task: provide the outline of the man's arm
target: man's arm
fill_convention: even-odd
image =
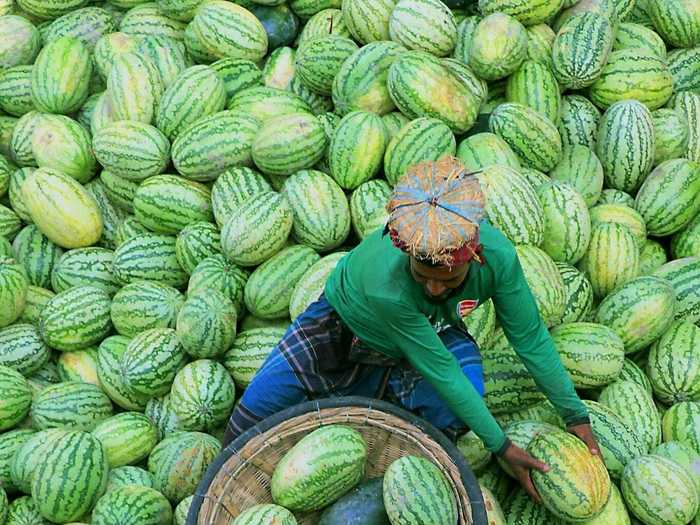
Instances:
[[[533,295],[527,283],[518,258],[514,255],[511,263],[502,269],[493,298],[496,314],[507,338],[533,377],[538,387],[550,400],[569,427],[589,422],[588,411],[578,396],[557,352],[550,335],[540,315]]]

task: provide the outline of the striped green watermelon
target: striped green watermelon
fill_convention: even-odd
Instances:
[[[652,393],[652,388],[650,380],[645,373],[635,362],[628,358],[626,358],[621,372],[618,380],[620,380],[633,382],[644,388],[647,392]]]
[[[44,366],[31,375],[27,377],[27,379],[33,391],[33,395],[36,395],[48,386],[61,382],[61,381],[58,371],[58,366],[51,361],[48,361]]]
[[[321,115],[333,110],[333,104],[330,96],[322,95],[309,89],[306,85],[301,82],[298,75],[296,75],[291,78],[288,88],[293,93],[306,102],[311,109],[314,115]]]
[[[180,431],[180,423],[172,407],[170,400],[170,394],[160,398],[155,397],[148,400],[144,412],[146,416],[154,422],[158,430],[159,439],[163,439],[176,432]]]
[[[655,147],[654,164],[659,166],[662,162],[685,156],[687,148],[689,133],[689,129],[688,122],[684,115],[679,112],[672,109],[663,108],[655,111],[652,114],[654,126],[655,142]]]
[[[95,105],[90,115],[89,129],[94,136],[99,130],[113,122],[117,121],[114,111],[112,107],[112,102],[107,91],[105,91],[98,95],[95,101]]]
[[[700,328],[687,321],[678,321],[673,323],[651,347],[646,370],[654,391],[655,396],[663,403],[670,405],[683,401],[700,401],[700,359],[697,355],[697,341],[700,336]]]
[[[185,300],[182,294],[174,288],[157,282],[143,281],[136,281],[121,288],[115,295],[111,303],[110,314],[115,329],[122,335],[132,337],[145,330],[156,328],[174,328],[178,313]]]
[[[173,512],[169,501],[159,492],[151,488],[133,485],[116,488],[105,495],[98,500],[92,513],[91,523],[95,525],[118,525],[122,523],[137,523],[141,525],[168,525],[172,523]]]
[[[587,205],[591,207],[599,200],[603,186],[604,176],[602,165],[594,152],[586,146],[573,145],[564,147],[562,157],[557,165],[550,171],[549,176],[554,180],[568,183],[572,185],[584,199]]]
[[[472,430],[458,437],[456,444],[459,451],[475,473],[481,473],[491,461],[493,454],[486,448],[483,442]],[[482,489],[490,490],[483,485]]]
[[[621,478],[625,466],[633,459],[646,453],[648,449],[636,432],[637,429],[632,427],[612,410],[605,405],[592,401],[584,401],[589,414],[594,435],[600,447],[601,454],[607,469],[613,478]]]
[[[3,441],[3,445],[7,445],[12,450],[13,454],[10,458],[9,468],[10,484],[5,484],[5,488],[12,487],[25,494],[31,494],[31,488],[33,472],[44,460],[43,450],[50,448],[52,441],[71,432],[72,431],[56,428],[40,431],[17,430],[3,434],[3,437],[7,436],[8,438],[14,434],[15,438],[7,441]]]
[[[668,61],[669,69],[673,77],[674,92],[693,91],[697,94],[700,94],[700,80],[697,79],[700,72],[700,46],[690,49],[677,49],[668,54]]]
[[[491,115],[489,122],[490,130],[502,138],[518,156],[523,166],[546,172],[553,168],[559,162],[562,152],[562,144],[560,135],[554,124],[545,117],[528,107],[517,103],[505,103],[497,107]]]
[[[547,66],[530,60],[525,60],[517,71],[508,78],[506,86],[506,95],[507,101],[521,104],[530,107],[547,118],[552,122],[557,123],[559,118],[561,96],[557,80]]]
[[[76,38],[82,42],[92,51],[96,43],[103,35],[108,34],[116,30],[114,22],[110,13],[101,7],[94,7],[90,6],[74,10],[59,17],[52,21],[42,32],[42,38],[45,44],[52,42],[62,37],[67,36]]]
[[[688,473],[681,466],[669,459],[656,455],[646,455],[634,459],[626,466],[622,479],[621,489],[626,503],[630,511],[645,523],[652,523],[660,525],[673,525],[689,522],[698,510],[699,499],[692,480]]]
[[[367,456],[367,445],[362,436],[354,429],[340,425],[328,425],[310,433],[295,444],[282,458],[276,466],[272,476],[271,489],[273,501],[289,509],[300,511],[317,510],[334,501],[356,485],[363,478]]]
[[[149,456],[148,469],[153,475],[155,480],[155,488],[167,497],[174,504],[193,494],[199,482],[210,463],[215,459],[221,448],[220,442],[215,438],[207,434],[196,432],[180,432],[164,439],[154,449]]]
[[[430,117],[442,120],[454,133],[462,133],[471,128],[477,117],[479,103],[468,85],[462,82],[460,78],[451,72],[447,68],[438,58],[424,51],[409,51],[398,57],[390,67],[387,82],[390,96],[400,111],[409,118]],[[444,93],[450,93],[449,97],[445,98]],[[431,86],[430,90],[425,86]]]
[[[102,36],[95,44],[93,52],[95,70],[105,80],[108,75],[114,60],[119,55],[136,50],[138,42],[136,37],[120,32],[113,32]]]
[[[164,88],[159,72],[153,63],[145,57],[133,51],[119,55],[115,58],[107,76],[107,99],[114,121],[123,120],[137,121],[147,124],[152,122],[163,94]]]
[[[223,363],[238,387],[243,390],[249,385],[256,373],[272,350],[280,341],[285,332],[285,328],[254,328],[242,332],[237,335],[232,347],[224,356]]]
[[[15,523],[22,524],[27,523],[44,525],[48,525],[51,523],[43,517],[40,512],[34,499],[30,496],[23,496],[15,500],[9,505],[7,513],[7,523],[11,525]]]
[[[603,508],[600,514],[591,520],[584,522],[588,525],[606,525],[613,524],[630,525],[631,522],[629,514],[620,491],[615,484],[611,484],[610,498]]]
[[[98,244],[104,248],[111,250],[115,249],[117,245],[117,230],[119,226],[125,218],[126,214],[122,209],[112,203],[103,184],[98,177],[86,184],[85,188],[95,201],[102,217],[103,223],[103,231]]]
[[[649,175],[640,189],[635,201],[635,206],[645,220],[649,234],[657,236],[662,236],[675,233],[686,226],[700,210],[700,164],[684,159],[675,159],[661,164]]]
[[[538,188],[537,193],[542,207],[545,227],[542,248],[554,261],[575,264],[585,255],[591,236],[591,218],[584,198],[569,184],[556,181],[543,184]]]
[[[18,165],[24,167],[35,167],[36,163],[33,154],[31,143],[32,136],[34,129],[42,117],[41,113],[37,111],[31,111],[18,119],[12,130],[9,147],[11,160]]]
[[[674,258],[678,259],[686,257],[700,256],[700,215],[698,215],[682,230],[674,235],[671,242],[671,252]]]
[[[613,45],[614,32],[611,22],[605,17],[592,12],[582,12],[570,17],[560,28],[552,46],[553,68],[554,75],[562,86],[566,88],[580,89],[594,84],[604,70],[611,49]]]
[[[228,218],[239,205],[249,198],[257,194],[273,190],[269,182],[257,172],[245,167],[234,167],[221,174],[212,187],[211,196],[213,212],[217,223],[220,227],[226,223]]]
[[[439,160],[446,156],[454,155],[456,151],[456,140],[447,124],[433,118],[418,118],[403,127],[388,143],[384,158],[384,169],[385,175],[390,184],[394,185],[404,174],[409,167],[422,161],[431,160]]]
[[[189,179],[203,182],[213,180],[228,169],[252,164],[252,145],[260,126],[259,122],[251,116],[230,111],[222,111],[200,119],[192,125],[183,129],[173,143],[172,154],[174,166],[181,175]]]
[[[375,176],[381,166],[388,140],[385,127],[382,121],[378,116],[371,113],[356,111],[348,114],[341,120],[330,143],[329,156],[329,164],[333,178],[343,189],[352,190]]]
[[[153,476],[147,471],[139,467],[131,466],[122,466],[110,470],[108,480],[107,487],[105,493],[110,492],[115,489],[129,485],[133,485],[153,488],[154,483]]]
[[[641,438],[647,451],[661,443],[661,428],[659,416],[651,396],[643,387],[628,381],[617,381],[603,389],[598,401],[609,408],[624,420]]]
[[[549,512],[545,506],[534,502],[530,496],[522,489],[517,489],[513,492],[512,497],[508,497],[501,500],[506,502],[504,506],[504,510],[507,518],[506,525],[519,525],[523,524],[534,525],[548,525],[556,522],[557,519]]]
[[[341,8],[341,0],[291,0],[289,3],[294,12],[300,17],[304,19],[307,19],[325,10],[328,10],[332,8]]]
[[[601,117],[600,111],[586,98],[579,95],[567,95],[562,98],[560,116],[558,127],[564,147],[569,148],[576,146],[583,146],[593,150],[596,144],[598,124]]]
[[[297,525],[297,522],[293,514],[283,507],[272,504],[259,504],[250,507],[240,514],[232,521],[232,525]]]
[[[211,67],[200,65],[196,65],[183,71],[164,92],[155,115],[155,124],[170,141],[174,140],[182,131],[202,118],[216,113],[224,108],[226,103],[226,94],[223,82]]]
[[[536,301],[541,316],[547,326],[552,326],[562,317],[565,307],[565,294],[563,280],[553,260],[543,250],[531,245],[517,245],[516,251],[524,274]]]
[[[482,14],[486,15],[496,12],[502,12],[514,17],[525,25],[529,26],[543,23],[549,20],[562,8],[563,0],[541,0],[524,4],[513,2],[506,0],[480,0],[479,4],[479,8]]]
[[[664,39],[675,47],[692,47],[700,44],[700,6],[691,0],[674,0],[666,2],[661,2],[657,0],[649,0],[648,5],[648,13],[655,28]]]
[[[673,91],[673,78],[665,61],[652,53],[640,48],[617,50],[610,54],[608,61],[600,76],[591,87],[590,93],[591,101],[602,108],[607,108],[613,104],[624,100],[635,99],[651,110],[660,108],[669,100]]]
[[[660,445],[650,452],[652,454],[668,458],[685,468],[690,475],[694,482],[696,489],[700,489],[700,455],[687,445],[677,441],[669,441]]]
[[[268,88],[274,88],[280,90],[290,90],[291,82],[294,77],[296,67],[295,65],[296,49],[289,47],[280,47],[272,52],[267,58],[262,69],[261,83]]]
[[[173,525],[186,525],[186,521],[194,496],[189,496],[184,499],[177,505],[173,514]]]
[[[36,226],[30,224],[21,230],[14,239],[12,245],[12,252],[16,261],[20,263],[28,280],[31,285],[42,287],[49,287],[51,283],[51,275],[57,261],[63,255],[63,250],[42,234]]]
[[[236,214],[229,219],[224,226],[221,233],[222,250],[227,259],[236,264],[243,266],[254,266],[263,262],[279,251],[283,247],[292,228],[293,218],[292,210],[287,198],[274,192],[265,192],[253,196],[236,209]]]
[[[0,328],[4,327],[9,325],[19,318],[25,308],[27,292],[29,284],[25,273],[21,266],[15,262],[15,260],[9,257],[0,257]]]
[[[384,180],[371,180],[362,184],[352,192],[350,200],[350,210],[353,229],[358,237],[362,239],[379,228],[384,226],[388,215],[385,208],[391,194],[391,188]]]
[[[20,218],[10,208],[0,205],[0,236],[11,240],[20,230],[22,226]]]
[[[11,473],[13,465],[18,452],[28,440],[29,440],[37,433],[33,430],[29,429],[18,429],[5,432],[0,436],[0,481],[5,493],[15,493],[19,488],[12,480]],[[0,518],[4,519],[3,510],[0,510]],[[3,500],[2,495],[0,495],[0,500]],[[2,509],[2,503],[0,503],[0,509]]]
[[[74,431],[56,439],[45,452],[44,460],[38,466],[33,475],[32,488],[32,495],[42,515],[53,521],[64,523],[78,519],[88,513],[99,496],[105,490],[109,468],[106,456],[98,440],[86,432]]]
[[[495,308],[492,301],[489,300],[478,307],[466,317],[462,318],[465,327],[476,342],[479,348],[488,346],[494,334],[496,323],[496,317]]]
[[[177,332],[180,342],[187,353],[194,357],[204,358],[222,355],[233,343],[236,333],[237,310],[235,306],[226,294],[215,290],[209,289],[192,293],[181,307],[177,316]]]
[[[17,320],[21,323],[28,323],[38,327],[41,312],[50,299],[55,295],[52,291],[42,288],[29,285],[27,289],[25,305],[21,315]]]
[[[378,1],[366,0],[347,0],[342,3],[342,9],[343,19],[349,31],[356,40],[363,44],[368,44],[375,41],[385,41],[390,40],[390,33],[389,26],[391,15],[396,3],[396,0],[382,0]]]
[[[72,430],[93,430],[99,422],[111,416],[113,409],[110,399],[95,385],[88,383],[76,381],[68,381],[49,386],[42,390],[36,398],[32,406],[31,415],[33,426],[38,429],[61,428]]]
[[[555,32],[546,23],[533,25],[526,28],[528,35],[527,59],[540,63],[552,69],[553,65],[552,54],[552,46],[556,37]]]
[[[184,34],[184,42],[187,53],[196,62],[207,64],[215,61],[218,57],[209,52],[194,32],[194,26],[190,24],[186,26]]]
[[[291,320],[287,317],[279,319],[270,320],[257,318],[251,314],[246,314],[240,322],[238,333],[258,328],[276,328],[285,329],[291,324]]]
[[[557,517],[570,521],[582,521],[593,518],[600,513],[609,499],[611,483],[608,473],[600,456],[593,456],[586,445],[573,435],[563,432],[539,434],[528,446],[528,452],[534,457],[549,464],[550,470],[545,473],[534,470],[531,474],[533,483],[542,498],[545,507]]]
[[[57,372],[62,382],[75,381],[89,383],[97,386],[101,388],[97,370],[98,350],[94,347],[89,349],[70,352],[61,352],[57,361]]]
[[[146,228],[132,215],[127,215],[118,225],[115,234],[115,240],[116,248],[128,240],[143,234],[150,234],[151,232]]]
[[[664,247],[657,241],[651,239],[647,239],[640,250],[639,275],[648,275],[655,271],[668,261],[668,255],[667,255]]]
[[[175,246],[175,237],[164,235],[158,235],[148,233],[129,239],[120,245],[114,253],[113,266],[113,273],[119,283],[126,284],[140,280],[148,280],[175,287],[180,287],[187,283],[188,276],[180,266],[177,260]]]
[[[118,467],[137,463],[147,457],[158,441],[157,430],[154,424],[143,413],[133,412],[122,412],[99,423],[92,431],[92,435],[100,441],[107,457],[110,468]]]
[[[101,289],[111,296],[119,289],[112,271],[112,266],[114,251],[103,248],[92,247],[88,248],[80,248],[68,251],[61,256],[55,264],[51,273],[51,285],[55,292],[60,292],[80,286],[93,286]]]
[[[391,39],[409,49],[428,52],[436,56],[446,56],[450,54],[456,45],[457,32],[455,20],[449,9],[440,0],[421,0],[417,1],[399,0],[391,12],[389,20],[389,34]]]
[[[33,63],[42,46],[41,38],[37,29],[27,17],[23,17],[10,12],[3,13],[3,17],[0,23],[0,34],[3,44],[0,48],[0,65],[3,69],[21,65],[27,65]]]
[[[667,53],[665,44],[662,38],[653,30],[645,26],[636,23],[624,22],[618,26],[613,47],[613,50],[631,49],[638,48],[652,53],[660,58],[665,59]]]
[[[700,286],[698,286],[698,276],[700,273],[700,257],[689,257],[667,263],[657,268],[653,274],[666,279],[670,281],[673,286],[676,293],[677,303],[675,318],[695,322],[700,318]]]
[[[596,313],[595,321],[611,328],[623,341],[626,353],[633,353],[647,347],[666,332],[673,320],[675,309],[676,296],[671,283],[664,279],[651,276],[643,276],[632,280],[617,288],[600,303]]]
[[[157,35],[148,35],[141,38],[138,43],[136,50],[149,58],[158,71],[164,88],[168,88],[179,75],[189,64],[184,43],[178,41],[170,37]]]
[[[96,157],[102,166],[115,174],[128,180],[140,181],[163,172],[167,166],[170,153],[170,145],[166,137],[157,128],[141,122],[131,121],[118,121],[103,128],[94,136],[92,142]]]
[[[508,496],[512,491],[513,487],[512,478],[504,472],[496,461],[491,461],[479,475],[477,479],[480,485],[490,490],[499,501],[505,501]]]
[[[540,434],[545,433],[558,432],[560,429],[553,425],[547,423],[531,420],[524,420],[511,422],[504,428],[504,432],[507,438],[516,446],[526,451],[529,444]],[[515,474],[507,462],[502,457],[496,457],[497,460],[502,469],[512,477],[515,478]]]
[[[590,209],[591,222],[593,227],[602,223],[616,223],[627,227],[634,236],[640,248],[645,243],[647,231],[645,222],[642,216],[633,208],[624,204],[616,203],[607,203],[605,204],[599,204]]]
[[[453,52],[452,57],[467,65],[468,65],[470,56],[474,32],[481,19],[479,16],[469,16],[461,21],[454,20],[457,22],[457,35],[455,48]]]
[[[639,250],[636,240],[628,228],[616,223],[601,223],[593,227],[588,250],[579,264],[579,268],[584,272],[591,282],[596,297],[603,298],[615,289],[638,276],[639,267]]]
[[[311,113],[311,109],[307,103],[297,95],[289,91],[263,86],[256,86],[239,91],[230,99],[227,108],[238,113],[247,113],[263,123],[272,118],[298,113]]]
[[[187,363],[187,358],[174,330],[170,328],[155,328],[141,332],[129,342],[121,358],[123,382],[127,390],[134,393],[152,397],[163,395],[169,391],[171,384],[177,373]]]
[[[324,290],[326,282],[330,274],[338,263],[348,252],[341,251],[330,254],[324,257],[309,268],[299,281],[295,287],[290,302],[290,318],[293,320],[306,310],[311,303],[316,302]]]
[[[618,0],[586,0],[577,3],[567,0],[567,3],[573,4],[571,7],[561,12],[554,22],[553,27],[555,31],[560,31],[563,26],[569,19],[578,14],[583,13],[593,13],[606,18],[612,23],[617,23],[619,19],[618,10]],[[630,0],[620,0],[626,3]]]
[[[492,133],[485,132],[471,135],[462,141],[458,146],[456,156],[460,159],[466,171],[473,172],[497,164],[508,166],[516,170],[520,170],[520,162],[518,158],[505,141],[498,136]]]
[[[220,234],[216,226],[208,222],[197,222],[189,225],[182,229],[177,237],[176,244],[176,254],[179,265],[187,272],[191,274],[194,269],[201,261],[210,256],[220,253]]]
[[[155,3],[148,2],[144,4],[139,1],[137,6],[135,2],[129,5],[131,8],[121,19],[119,26],[121,32],[139,37],[150,36],[161,36],[181,40],[184,38],[183,31],[187,25],[182,22],[171,19],[163,14]]]
[[[224,366],[218,362],[206,359],[202,359],[191,362],[178,372],[173,382],[170,395],[170,401],[183,429],[208,431],[217,428],[226,422],[233,408],[235,399],[235,388],[233,380]]]
[[[0,364],[0,386],[3,392],[3,396],[0,400],[0,431],[11,429],[26,417],[32,404],[32,393],[29,385],[25,378],[16,370]]]
[[[309,247],[302,244],[284,249],[257,268],[251,275],[246,284],[244,298],[248,311],[260,318],[266,319],[285,318],[288,314],[291,297],[295,286],[311,266],[321,259],[319,255]]]
[[[207,258],[200,262],[191,274],[187,291],[188,295],[192,295],[208,289],[213,289],[221,292],[231,300],[240,314],[243,303],[243,296],[245,284],[249,276],[249,272],[227,261],[223,255],[216,255]]]
[[[558,325],[551,332],[552,337],[563,364],[577,388],[592,388],[606,385],[617,379],[623,366],[625,351],[624,343],[611,329],[601,324],[581,322]]]
[[[506,338],[502,328],[497,328],[488,347],[481,349],[484,373],[485,394],[484,399],[487,406],[494,415],[514,412],[529,407],[542,400],[544,396],[535,384],[534,380]]]
[[[555,263],[564,283],[565,297],[565,307],[564,312],[560,320],[561,323],[572,323],[587,320],[593,306],[593,291],[592,286],[584,274],[574,267],[565,263]]]
[[[289,175],[299,170],[309,168],[321,159],[327,145],[327,138],[321,124],[311,115],[307,113],[296,113],[273,118],[265,123],[258,133],[253,143],[252,150],[252,156],[255,163],[262,172],[271,175]]]
[[[494,12],[479,21],[472,35],[472,41],[469,52],[469,65],[480,78],[489,81],[506,78],[517,70],[527,55],[527,33],[523,25],[516,19],[503,12]]]
[[[209,0],[198,8],[191,24],[193,34],[208,53],[217,58],[239,58],[251,60],[255,62],[259,61],[267,54],[268,46],[268,40],[265,29],[259,20],[248,10],[238,5],[220,0]]]
[[[662,422],[663,438],[665,442],[673,440],[678,441],[691,447],[696,453],[700,454],[700,403],[696,402],[683,401],[672,406],[665,414]]]
[[[58,39],[46,45],[38,55],[32,73],[32,98],[37,109],[46,113],[68,114],[78,110],[88,97],[89,80],[92,72],[92,63],[89,49],[78,39],[67,36]]]
[[[407,455],[393,462],[386,471],[383,484],[383,497],[385,508],[391,522],[397,525],[417,525],[423,523],[432,523],[436,525],[450,525],[457,522],[457,511],[454,490],[442,469],[428,459],[422,457]],[[410,487],[415,488],[419,483],[423,491],[412,498],[405,498],[406,493],[413,491]]]
[[[44,366],[50,357],[50,350],[43,341],[36,327],[30,324],[22,323],[16,323],[0,330],[0,365],[12,368],[25,376],[29,376]]]
[[[325,37],[305,41],[298,49],[295,62],[296,74],[301,82],[308,88],[316,93],[327,96],[331,95],[334,79],[346,59],[359,49],[356,43],[348,38],[330,35]]]
[[[33,66],[18,66],[4,70],[0,74],[0,109],[11,115],[19,117],[34,109],[34,102],[31,95],[31,82]]]
[[[217,73],[224,83],[227,96],[228,101],[238,92],[249,87],[260,85],[262,80],[261,71],[255,63],[247,59],[225,58],[215,62],[210,65]]]
[[[345,239],[349,233],[351,220],[348,202],[340,187],[327,175],[321,172],[313,170],[302,170],[291,176],[285,181],[282,194],[290,204],[294,219],[292,234],[297,241],[322,252],[330,250],[340,245]]]

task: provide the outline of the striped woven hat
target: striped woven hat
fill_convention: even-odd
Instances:
[[[480,263],[479,224],[484,215],[485,198],[478,180],[472,173],[467,173],[459,160],[453,157],[447,157],[437,161],[427,161],[412,166],[396,185],[387,207],[389,215],[387,230],[396,246],[417,259],[439,265],[454,266],[475,258]]]

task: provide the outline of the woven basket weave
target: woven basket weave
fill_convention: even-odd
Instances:
[[[339,424],[350,426],[362,434],[369,447],[366,478],[381,477],[393,461],[406,455],[416,455],[426,457],[440,467],[452,486],[457,504],[460,525],[487,525],[486,514],[478,483],[458,450],[443,434],[426,422],[405,411],[385,402],[359,397],[344,397],[304,403],[274,415],[249,430],[229,445],[210,466],[197,490],[188,516],[187,525],[229,525],[234,517],[255,504],[271,502],[270,481],[276,465],[288,450],[308,433],[324,425]],[[316,525],[320,512],[296,516],[300,525]]]

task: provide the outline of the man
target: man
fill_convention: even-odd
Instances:
[[[525,279],[513,245],[497,230],[484,220],[484,197],[477,178],[466,174],[456,158],[448,158],[438,162],[425,162],[412,167],[396,186],[387,208],[390,214],[386,229],[370,235],[338,263],[325,286],[325,294],[296,319],[254,378],[233,413],[227,429],[227,442],[265,417],[307,399],[336,395],[385,396],[417,413],[453,437],[470,427],[492,451],[509,463],[521,483],[534,499],[540,500],[529,477],[529,468],[547,471],[547,467],[508,440],[482,400],[484,390],[480,356],[475,343],[465,329],[461,319],[491,297],[506,336],[538,384],[566,422],[569,431],[578,436],[597,454],[597,447],[586,411],[563,367]]]

